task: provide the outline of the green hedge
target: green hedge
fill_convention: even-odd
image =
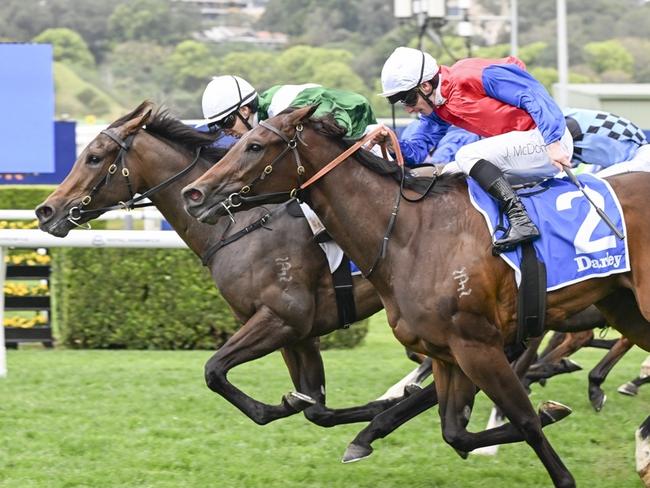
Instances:
[[[222,344],[238,327],[227,305],[216,289],[206,269],[201,267],[197,257],[189,250],[123,249],[96,249],[61,248],[52,250],[52,288],[55,300],[54,318],[58,326],[59,339],[68,347],[83,348],[177,349],[212,349]],[[338,331],[321,340],[322,347],[353,347],[361,342],[367,331],[367,320],[345,331]]]
[[[53,330],[59,343],[76,348],[183,349],[207,348],[212,350],[224,343],[239,326],[233,317],[228,306],[218,292],[207,271],[192,252],[187,250],[140,249],[101,249],[55,248],[50,251],[52,258],[51,293]],[[17,209],[33,209],[53,191],[53,186],[0,186],[0,208]],[[321,339],[322,349],[335,347],[348,348],[358,345],[367,333],[368,321],[363,321],[346,330],[337,331]],[[103,222],[93,222],[93,228],[104,227]]]
[[[134,249],[93,249],[60,248],[52,250],[52,288],[55,295],[55,317],[61,342],[70,347],[88,348],[175,349],[213,348],[221,343],[236,330],[237,324],[207,273],[200,265],[197,258],[188,250]]]

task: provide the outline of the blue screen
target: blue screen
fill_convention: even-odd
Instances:
[[[54,131],[54,114],[55,106],[52,64],[52,46],[47,44],[24,44],[0,43],[0,130],[0,173],[35,172],[53,172],[55,168]]]

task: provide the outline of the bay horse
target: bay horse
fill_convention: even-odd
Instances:
[[[397,219],[401,167],[362,150],[337,160],[348,164],[336,166],[306,191],[301,189],[304,179],[310,179],[348,148],[341,130],[330,117],[310,121],[316,106],[284,111],[245,134],[219,163],[182,191],[186,210],[202,222],[215,222],[221,214],[248,208],[247,198],[283,194],[307,198],[335,241],[360,268],[379,292],[395,337],[408,349],[432,357],[443,439],[462,453],[484,446],[525,440],[539,457],[556,487],[575,487],[574,478],[542,432],[542,425],[503,350],[516,339],[517,289],[513,272],[502,259],[492,255],[492,243],[483,218],[471,205],[464,176],[441,176],[426,199],[418,203],[404,200]],[[610,323],[633,343],[650,351],[650,251],[643,245],[650,240],[647,199],[650,188],[650,174],[637,172],[608,179],[619,197],[626,218],[631,265],[630,272],[580,282],[548,293],[547,328],[562,327],[565,319],[595,303]],[[507,416],[511,424],[479,433],[466,431],[477,387],[483,391]],[[461,294],[458,276],[462,270],[464,278]]]
[[[324,426],[368,420],[398,400],[375,401],[360,407],[333,409],[325,407],[325,373],[319,349],[319,337],[340,328],[331,275],[322,250],[315,242],[306,220],[290,216],[281,205],[275,204],[243,213],[235,226],[231,226],[228,218],[219,219],[216,226],[199,223],[185,213],[179,196],[181,188],[210,168],[226,151],[209,147],[217,136],[193,129],[161,110],[152,115],[153,105],[145,101],[129,114],[117,120],[90,142],[80,155],[66,178],[36,210],[40,229],[62,238],[73,228],[96,217],[119,202],[130,202],[135,193],[146,194],[196,255],[207,260],[213,280],[242,326],[206,363],[205,374],[209,388],[221,395],[257,424],[263,424],[301,412],[312,422]],[[227,378],[228,371],[238,365],[258,358],[280,349],[297,393],[287,393],[279,404],[271,405],[255,400],[230,383]],[[357,276],[354,280],[354,293],[358,318],[365,318],[383,308],[378,295],[367,280]],[[214,252],[214,246],[261,220],[262,215],[268,215],[262,226]]]

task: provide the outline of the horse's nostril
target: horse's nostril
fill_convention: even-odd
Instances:
[[[185,192],[185,194],[186,198],[195,202],[202,200],[203,196],[202,192],[196,189],[190,189]]]
[[[36,208],[35,212],[37,216],[40,220],[44,220],[49,218],[53,215],[54,211],[51,207],[46,205],[43,205]]]

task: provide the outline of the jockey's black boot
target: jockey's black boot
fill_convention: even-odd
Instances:
[[[500,169],[488,161],[481,159],[470,169],[470,176],[476,180],[482,188],[501,203],[510,223],[510,227],[502,238],[497,240],[494,244],[494,250],[497,254],[503,252],[511,250],[519,244],[533,240],[539,237],[539,231],[528,215],[518,196],[507,181]]]

